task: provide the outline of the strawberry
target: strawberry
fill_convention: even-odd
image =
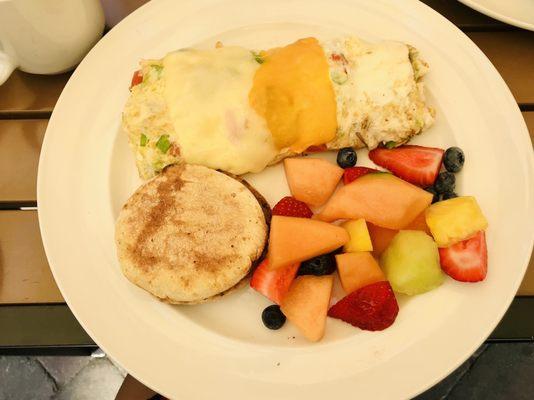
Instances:
[[[339,319],[364,330],[374,331],[383,330],[392,325],[395,320],[399,310],[398,304],[389,282],[385,281],[381,281],[363,287],[351,293],[342,299],[330,308],[328,312],[328,316]]]
[[[347,168],[345,169],[343,175],[343,181],[345,185],[346,185],[359,178],[360,177],[372,172],[379,172],[378,170],[371,168],[363,167],[355,166],[357,167],[353,167]]]
[[[290,196],[286,196],[279,201],[274,207],[272,211],[273,215],[287,216],[292,217],[311,218],[313,215],[313,213],[307,204],[294,198]]]
[[[301,263],[292,264],[286,267],[275,269],[273,270],[268,268],[268,261],[266,258],[256,269],[254,272],[250,282],[251,287],[274,302],[280,304],[285,295],[289,290],[290,286],[294,279]]]
[[[369,157],[374,163],[387,169],[397,176],[411,183],[424,187],[433,185],[439,172],[443,156],[444,150],[437,148],[433,148],[414,145],[405,145],[393,149],[381,148],[372,149],[369,153]]]
[[[440,261],[443,271],[456,280],[464,282],[477,282],[485,279],[487,272],[487,249],[484,231],[480,231],[476,235],[469,239],[460,242],[445,248],[439,248]]]

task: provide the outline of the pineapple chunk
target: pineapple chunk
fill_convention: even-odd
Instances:
[[[488,223],[475,198],[471,196],[464,196],[438,202],[430,206],[426,211],[426,222],[436,242],[439,247],[447,247],[469,238],[479,231],[486,230]]]
[[[356,220],[351,220],[344,223],[341,226],[349,233],[350,239],[344,246],[344,252],[374,251],[369,233],[366,222],[363,218]]]

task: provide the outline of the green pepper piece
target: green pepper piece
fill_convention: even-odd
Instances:
[[[398,144],[394,141],[389,141],[383,145],[388,149],[392,149],[396,147],[397,145]]]
[[[169,140],[169,135],[162,135],[160,137],[156,143],[156,147],[165,155],[171,146],[171,144]]]
[[[146,135],[145,134],[141,134],[140,141],[140,145],[141,147],[145,147],[148,142],[148,139]]]

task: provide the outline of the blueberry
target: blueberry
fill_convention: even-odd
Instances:
[[[458,197],[458,195],[454,192],[450,191],[452,192],[446,192],[442,194],[442,200],[446,200]]]
[[[326,275],[332,274],[336,269],[336,264],[335,259],[333,253],[328,253],[308,260],[301,263],[301,265],[298,271],[298,275],[313,275],[317,276]]]
[[[347,168],[355,166],[357,161],[357,156],[356,151],[352,148],[350,147],[346,147],[339,150],[337,156],[337,161],[338,165],[342,168]]]
[[[455,174],[448,172],[441,172],[438,176],[435,182],[434,187],[438,193],[442,194],[448,192],[453,192],[455,188]]]
[[[444,154],[443,163],[444,166],[447,171],[453,173],[459,172],[462,168],[465,160],[465,156],[463,152],[460,148],[456,147],[451,147],[446,150]]]
[[[433,186],[425,188],[426,191],[432,194],[433,194],[432,204],[438,201],[439,201],[439,194]]]
[[[262,315],[262,320],[264,325],[269,329],[276,330],[281,328],[284,324],[286,320],[285,316],[280,309],[280,305],[270,305],[263,310]]]

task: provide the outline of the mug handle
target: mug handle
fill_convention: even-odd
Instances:
[[[0,51],[0,85],[2,85],[9,77],[13,71],[17,66],[17,65],[14,59],[1,50]]]

